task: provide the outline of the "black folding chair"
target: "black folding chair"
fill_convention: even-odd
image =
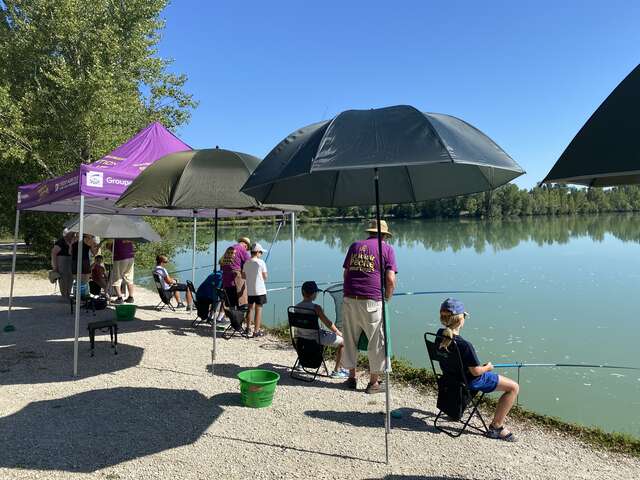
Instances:
[[[169,290],[165,290],[163,283],[160,277],[157,273],[153,273],[153,277],[154,281],[156,287],[160,298],[160,302],[155,307],[159,312],[167,308],[173,312],[175,312],[175,308],[171,303],[173,296]]]
[[[488,431],[487,426],[478,408],[485,393],[470,389],[465,374],[465,369],[456,341],[452,341],[448,350],[437,348],[444,336],[428,332],[423,335],[434,375],[437,381],[438,388],[437,407],[439,411],[434,421],[434,428],[452,437],[457,438],[469,427],[474,429],[485,435]],[[437,424],[444,413],[449,419],[463,424],[462,428],[456,432],[448,431],[450,430]],[[470,423],[475,415],[482,424],[482,428]],[[463,418],[466,411],[470,411],[467,418]],[[436,371],[436,362],[439,366],[440,372]]]
[[[243,325],[246,315],[248,309],[248,305],[244,305],[239,307],[231,307],[225,290],[220,288],[215,288],[219,301],[222,302],[222,307],[227,317],[229,318],[230,322],[222,334],[222,338],[228,340],[237,335],[248,339],[248,334]]]
[[[324,359],[325,347],[320,341],[320,328],[317,314],[314,310],[301,307],[290,306],[287,311],[290,330],[290,335],[293,346],[297,354],[297,358],[294,364],[291,368],[290,377],[296,379],[308,382],[313,382],[318,375],[323,376],[328,376],[329,372]],[[302,338],[295,335],[295,328],[313,330],[317,332],[317,339]],[[311,378],[295,373],[298,367],[306,374],[311,376]],[[319,374],[321,367],[324,367],[326,375]]]

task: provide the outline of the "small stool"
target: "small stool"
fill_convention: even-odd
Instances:
[[[95,341],[95,330],[108,329],[110,334],[111,346],[114,350],[114,354],[117,355],[117,342],[118,326],[116,322],[112,320],[105,320],[103,321],[88,322],[88,326],[90,341],[90,347],[91,357],[95,356],[94,355]]]

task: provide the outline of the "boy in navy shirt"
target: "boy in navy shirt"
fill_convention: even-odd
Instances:
[[[499,390],[504,392],[498,401],[494,417],[489,427],[488,437],[512,442],[516,442],[516,438],[504,425],[505,420],[517,397],[519,390],[519,385],[509,378],[496,374],[493,370],[493,366],[490,362],[484,365],[481,364],[474,348],[471,343],[459,336],[459,332],[463,328],[467,315],[462,302],[453,298],[447,298],[440,307],[440,320],[444,328],[439,329],[437,333],[437,344],[439,349],[448,351],[451,343],[455,341],[461,357],[467,382],[471,389],[488,393]],[[449,372],[454,375],[458,375],[458,372]]]

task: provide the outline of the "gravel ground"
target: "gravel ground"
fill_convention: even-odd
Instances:
[[[452,479],[640,479],[640,459],[598,451],[564,435],[519,422],[510,426],[521,439],[516,445],[467,434],[455,440],[433,430],[434,397],[394,384],[392,406],[402,408],[403,418],[393,420],[390,467],[384,464],[383,396],[343,390],[338,380],[322,379],[310,385],[290,380],[287,369],[296,357],[288,345],[274,338],[220,340],[217,362],[212,374],[210,328],[191,329],[189,315],[154,312],[157,294],[139,289],[136,298],[139,308],[135,321],[120,323],[119,354],[114,356],[103,333],[97,338],[96,357],[89,358],[86,325],[94,316],[82,312],[79,378],[71,378],[73,321],[68,304],[50,295],[52,286],[37,276],[19,275],[16,282],[17,308],[12,316],[18,331],[0,336],[0,479],[62,478],[123,479],[275,478]],[[282,376],[272,408],[252,409],[241,407],[236,373],[245,368],[261,366],[278,371]],[[0,275],[0,310],[6,310],[9,278],[6,274]],[[103,311],[95,318],[112,318],[113,312]]]

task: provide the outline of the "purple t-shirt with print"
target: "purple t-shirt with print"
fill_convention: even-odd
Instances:
[[[242,271],[245,262],[248,261],[251,257],[249,253],[243,244],[238,243],[232,246],[228,247],[224,254],[220,260],[220,264],[222,272],[222,278],[223,288],[232,287],[235,285],[234,281],[235,275],[234,271]]]
[[[135,254],[134,249],[134,245],[131,241],[116,239],[114,242],[114,253],[113,257],[114,261],[124,260],[134,258]]]
[[[380,287],[380,272],[379,267],[380,260],[378,254],[378,241],[376,237],[354,242],[350,247],[347,253],[343,266],[346,270],[346,274],[344,284],[344,296],[359,296],[366,297],[380,301],[382,298]],[[397,273],[397,268],[394,250],[390,245],[383,241],[382,245],[384,270],[392,270]]]

